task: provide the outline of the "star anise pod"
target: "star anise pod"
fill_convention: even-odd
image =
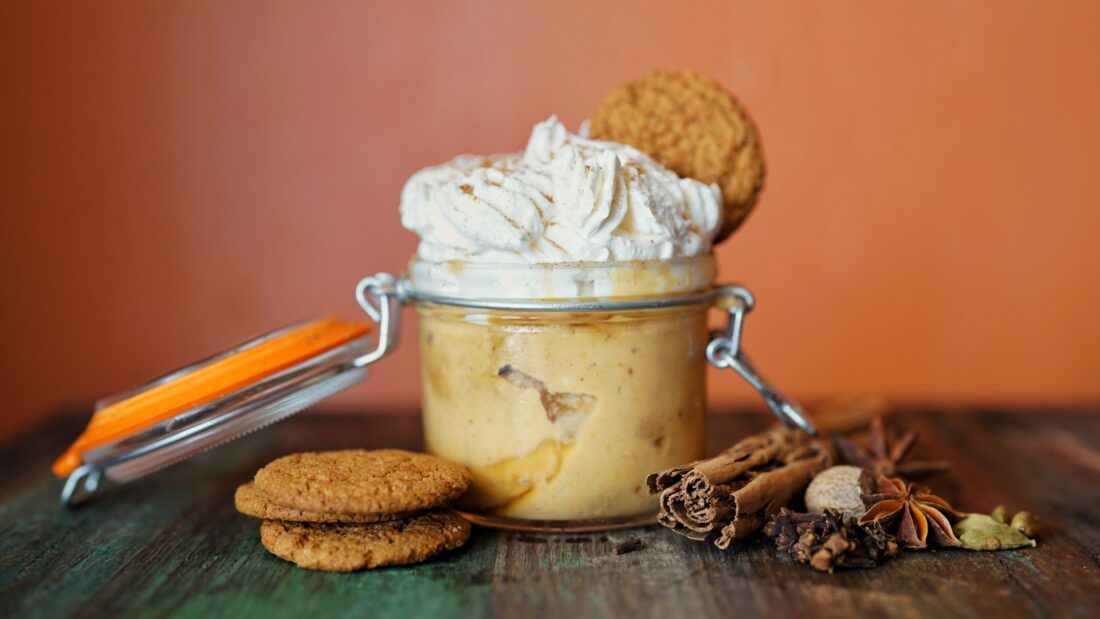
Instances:
[[[823,514],[794,512],[784,508],[765,526],[765,533],[774,540],[777,550],[788,554],[797,562],[807,564],[817,570],[831,572],[835,569],[875,567],[880,561],[897,555],[898,545],[892,536],[885,532],[879,523],[872,523],[868,526],[859,526],[853,518],[845,518],[836,510],[828,509]]]
[[[903,462],[906,455],[915,443],[917,436],[915,431],[908,431],[895,441],[889,439],[881,416],[877,416],[871,421],[867,448],[839,435],[835,435],[831,437],[840,454],[847,463],[869,470],[873,475],[900,476],[910,479],[918,479],[946,471],[951,465],[946,461],[921,461]]]
[[[868,510],[858,521],[865,526],[876,522],[881,524],[886,532],[893,533],[903,548],[912,549],[926,548],[930,542],[935,546],[950,547],[960,546],[961,542],[954,534],[950,520],[957,520],[960,516],[945,500],[933,494],[928,487],[917,484],[910,484],[900,479],[881,476],[876,480],[876,493],[863,497]]]

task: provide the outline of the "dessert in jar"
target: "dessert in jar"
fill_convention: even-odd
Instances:
[[[633,522],[652,517],[657,503],[645,486],[646,474],[703,456],[708,297],[716,276],[712,245],[723,226],[723,193],[718,184],[681,176],[631,145],[573,134],[554,117],[536,125],[523,152],[490,156],[463,156],[413,174],[403,189],[400,206],[403,226],[419,234],[420,244],[408,268],[409,285],[418,292],[473,304],[417,302],[425,446],[430,453],[468,465],[476,480],[459,505],[492,521]],[[583,301],[686,299],[670,306],[607,310],[597,302],[586,312]]]
[[[701,458],[703,446],[706,307],[642,310],[620,314],[608,312],[577,313],[501,312],[485,315],[424,304],[419,307],[425,446],[430,453],[468,465],[476,482],[458,505],[468,510],[524,520],[588,520],[650,515],[657,504],[644,485],[648,472]]]
[[[649,515],[655,504],[643,482],[649,472],[702,456],[707,302],[693,306],[618,312],[492,311],[419,303],[421,368],[426,450],[468,465],[476,479],[462,506],[482,513],[528,520],[589,520]],[[413,287],[449,296],[534,301],[649,297],[701,291],[713,284],[714,266],[709,247],[722,219],[718,187],[679,177],[630,146],[581,138],[552,118],[535,126],[525,152],[495,157],[463,157],[416,174],[406,184],[401,203],[403,223],[422,237],[408,274]]]

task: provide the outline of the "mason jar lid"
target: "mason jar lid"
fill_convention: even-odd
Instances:
[[[103,477],[115,482],[128,482],[287,417],[364,379],[367,370],[361,358],[369,352],[368,325],[334,318],[329,318],[292,325],[261,335],[221,353],[172,372],[135,389],[98,401],[88,427],[52,466],[55,476],[68,477],[61,497],[64,505],[78,504],[96,492]]]

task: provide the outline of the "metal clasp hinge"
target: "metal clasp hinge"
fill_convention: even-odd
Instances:
[[[404,281],[396,278],[391,274],[382,272],[365,278],[358,283],[355,294],[357,302],[363,310],[378,326],[379,332],[375,349],[355,359],[353,363],[357,367],[364,367],[377,361],[390,352],[398,344],[400,307],[404,298]]]
[[[73,471],[66,480],[61,495],[60,500],[62,507],[74,507],[87,501],[96,493],[103,475],[102,467],[84,464]]]
[[[756,370],[743,350],[741,344],[745,316],[754,306],[754,298],[748,290],[740,286],[722,286],[715,291],[715,305],[729,313],[729,320],[726,330],[712,332],[706,351],[707,361],[717,368],[732,368],[755,389],[759,392],[770,409],[786,426],[798,428],[812,435],[816,435],[817,431],[800,406],[786,397]]]

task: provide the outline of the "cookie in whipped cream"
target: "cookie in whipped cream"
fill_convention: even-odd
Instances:
[[[636,81],[619,86],[606,95],[590,119],[590,136],[595,139],[619,142],[636,147],[679,175],[718,185],[721,189],[725,211],[724,223],[714,242],[719,242],[739,227],[751,211],[762,188],[765,170],[759,135],[751,118],[731,93],[712,79],[690,71],[655,71]]]

